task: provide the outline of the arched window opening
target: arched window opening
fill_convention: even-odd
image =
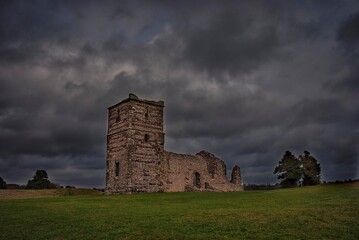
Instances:
[[[120,112],[118,108],[117,107],[116,114],[116,120],[114,121],[119,122],[121,120],[120,116]]]
[[[149,110],[147,106],[145,109],[145,119],[148,120],[149,114]]]
[[[201,183],[200,174],[197,172],[195,172],[194,177],[194,183],[195,187],[200,188],[201,187]]]
[[[119,162],[116,162],[115,165],[115,176],[118,177],[119,176],[120,166],[119,167]]]
[[[150,137],[149,134],[145,134],[144,141],[147,142],[148,142]]]

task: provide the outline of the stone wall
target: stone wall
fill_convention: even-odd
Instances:
[[[168,152],[164,152],[165,161],[167,164],[168,169],[167,174],[167,179],[165,191],[173,192],[188,191],[238,191],[243,190],[242,183],[238,181],[232,183],[228,181],[226,174],[226,166],[223,161],[207,151],[201,151],[195,155],[183,154]],[[237,179],[241,177],[237,175],[240,172],[235,172]]]
[[[141,100],[133,96],[109,108],[108,138],[107,141],[107,163],[106,186],[106,193],[154,192],[163,191],[162,167],[161,165],[163,157],[164,144],[163,121],[163,102],[158,102]]]
[[[164,151],[163,112],[164,103],[161,101],[153,101],[143,100],[132,94],[128,98],[113,106],[109,107],[108,112],[107,159],[106,162],[106,193],[119,193],[177,191],[238,191],[243,189],[240,174],[240,170],[237,166],[233,169],[231,182],[228,181],[226,174],[226,167],[223,161],[207,151],[202,151],[194,155],[172,153]]]

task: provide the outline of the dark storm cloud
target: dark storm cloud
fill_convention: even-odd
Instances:
[[[337,81],[328,82],[328,87],[335,91],[339,91],[345,94],[351,94],[354,98],[358,99],[357,94],[359,90],[359,62],[358,58],[359,54],[359,12],[356,12],[347,17],[341,24],[337,32],[337,39],[341,46],[345,51],[346,58],[348,70],[349,74],[342,79],[340,79]]]
[[[349,53],[353,53],[354,51],[358,49],[359,43],[359,12],[356,12],[348,17],[348,19],[344,21],[338,30],[338,37],[337,35],[338,40],[345,44],[346,47]]]
[[[239,8],[234,8],[230,6],[218,11],[214,11],[213,16],[209,17],[208,22],[187,30],[188,43],[185,49],[185,55],[187,59],[201,69],[208,70],[212,72],[222,71],[226,70],[231,73],[235,73],[239,71],[243,71],[247,72],[264,62],[273,55],[276,48],[279,44],[276,27],[273,22],[267,22],[258,15],[254,16],[247,13]]]
[[[346,121],[348,118],[350,113],[346,111],[343,103],[337,101],[337,99],[304,99],[297,103],[290,108],[286,113],[288,116],[288,123],[290,128],[313,123],[318,124],[322,124],[339,123],[339,121]]]
[[[206,149],[215,153],[227,162],[229,170],[236,164],[240,164],[245,182],[267,183],[276,181],[272,172],[285,150],[292,150],[297,156],[305,150],[311,151],[321,163],[325,179],[358,178],[358,124],[359,120],[357,94],[358,86],[357,33],[358,3],[349,1],[344,3],[280,1],[273,3],[262,1],[206,1],[173,1],[169,2],[155,1],[2,1],[0,12],[0,175],[8,182],[25,183],[37,169],[46,169],[53,180],[62,184],[100,187],[104,185],[104,169],[107,107],[125,98],[130,91],[142,98],[165,101],[166,150],[193,153]]]

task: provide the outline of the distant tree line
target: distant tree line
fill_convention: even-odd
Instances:
[[[309,151],[304,151],[304,155],[300,155],[299,157],[295,157],[290,151],[286,151],[282,158],[279,162],[278,166],[275,168],[273,173],[278,175],[278,179],[281,179],[280,185],[285,188],[288,187],[295,187],[299,185],[308,186],[313,185],[317,185],[321,183],[320,180],[321,169],[320,165],[314,157],[310,155]]]
[[[254,184],[249,183],[242,185],[244,186],[244,190],[272,190],[281,188],[281,185],[279,184]]]
[[[348,183],[359,182],[359,179],[345,179],[343,180],[327,181],[323,181],[322,185],[323,184],[343,184]]]
[[[52,182],[48,179],[48,175],[46,171],[44,170],[37,170],[35,174],[32,179],[28,180],[27,184],[25,185],[11,184],[7,184],[0,176],[0,189],[51,189],[62,188],[64,187]],[[68,185],[64,188],[76,188],[73,186]]]
[[[254,184],[248,183],[243,185],[244,186],[244,190],[273,190],[282,188],[281,184],[277,183],[278,184]],[[342,180],[328,181],[324,181],[320,184],[326,185],[337,184],[342,184],[358,182],[359,184],[359,179],[346,179]]]
[[[48,179],[48,175],[46,171],[44,170],[37,170],[34,176],[33,175],[33,179],[29,180],[26,186],[27,189],[51,189],[56,188],[56,185],[49,180]]]

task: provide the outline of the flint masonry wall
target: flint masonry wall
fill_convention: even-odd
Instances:
[[[191,191],[238,191],[243,190],[242,183],[238,181],[232,183],[228,181],[226,174],[226,166],[223,161],[207,151],[202,151],[194,155],[173,153],[171,152],[164,152],[165,160],[168,165],[167,180],[166,191],[172,192]],[[240,179],[240,171],[238,171],[239,167],[235,166],[236,171],[232,173],[232,178]]]
[[[233,169],[231,182],[229,182],[226,176],[226,167],[223,161],[207,151],[202,151],[194,155],[172,153],[164,151],[163,112],[164,103],[161,101],[153,101],[143,100],[132,94],[128,98],[113,106],[109,107],[108,114],[107,152],[106,169],[106,193],[120,193],[176,191],[238,191],[243,190],[239,167],[237,166]]]
[[[159,102],[140,100],[133,95],[127,99],[109,108],[108,125],[107,150],[106,192],[110,193],[151,192],[158,192],[164,190],[163,181],[164,176],[161,163],[163,158],[164,141],[163,124],[163,102]]]

